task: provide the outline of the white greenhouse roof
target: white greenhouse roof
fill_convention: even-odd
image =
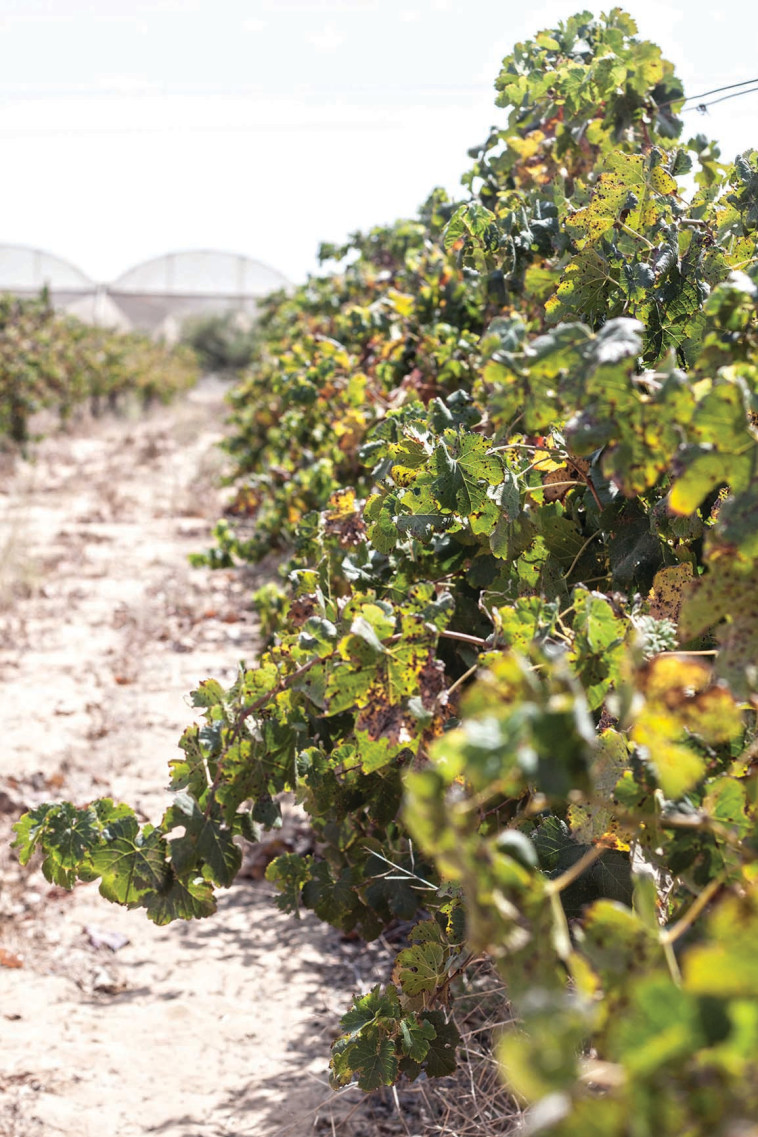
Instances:
[[[261,296],[288,285],[285,277],[274,269],[245,255],[209,250],[188,250],[170,253],[148,260],[132,268],[112,282],[109,289],[115,293],[164,294],[183,296]]]
[[[68,262],[45,251],[24,246],[10,245],[0,245],[0,291],[28,291],[39,292],[44,286],[54,291],[87,290],[96,288],[94,282],[75,266]]]

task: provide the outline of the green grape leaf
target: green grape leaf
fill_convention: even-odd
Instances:
[[[434,1026],[428,1019],[420,1021],[416,1015],[412,1013],[400,1021],[401,1043],[403,1052],[412,1062],[421,1064],[428,1055],[431,1041],[436,1038],[436,1031]]]
[[[755,938],[758,931],[758,915],[754,891],[740,897],[728,896],[717,905],[707,920],[707,937],[704,942],[687,948],[682,963],[685,990],[696,994],[755,1000],[758,996],[758,958],[755,951]]]
[[[165,925],[177,919],[198,919],[212,915],[216,910],[216,903],[212,888],[208,882],[197,879],[183,879],[172,876],[168,886],[164,885],[160,892],[149,892],[141,899],[141,905],[146,908],[149,919],[159,925]]]
[[[397,1078],[398,1064],[394,1042],[376,1028],[370,1026],[363,1029],[342,1054],[352,1070],[357,1076],[357,1083],[360,1089],[367,1091],[375,1090],[384,1085],[392,1085]]]
[[[443,509],[468,517],[485,509],[488,503],[487,487],[499,485],[503,480],[503,465],[496,455],[489,453],[487,440],[477,434],[465,433],[459,435],[447,430],[435,449],[433,457],[434,477],[430,484],[430,490]]]
[[[93,808],[78,809],[65,802],[49,810],[45,818],[45,846],[49,856],[64,869],[73,870],[97,847],[101,838],[101,829],[95,812]]]
[[[656,929],[652,929],[632,911],[621,903],[601,898],[589,906],[585,912],[581,941],[581,950],[604,983],[619,983],[623,976],[634,976],[641,967],[651,968],[663,963],[663,952]]]
[[[633,1076],[650,1076],[665,1068],[666,1064],[681,1060],[695,1051],[705,1042],[702,1034],[698,1004],[691,994],[675,985],[669,977],[653,975],[636,983],[631,990],[629,1003],[622,1014],[616,1015],[609,1026],[609,1044],[611,1057],[622,1062]]]
[[[444,1012],[425,1010],[419,1016],[421,1022],[431,1025],[434,1029],[434,1037],[429,1040],[429,1048],[424,1063],[424,1069],[429,1077],[444,1077],[454,1073],[457,1064],[456,1053],[457,1046],[460,1042],[460,1034],[454,1023],[446,1019]]]
[[[299,916],[302,889],[310,877],[311,858],[292,853],[277,856],[267,867],[265,876],[267,880],[279,889],[281,894],[274,899],[279,910],[294,913]]]
[[[351,1009],[343,1015],[340,1021],[343,1031],[352,1036],[359,1033],[371,1023],[392,1024],[402,1014],[396,988],[390,985],[383,992],[377,984],[368,994],[355,997]]]
[[[101,877],[100,892],[106,899],[131,907],[137,905],[148,892],[160,891],[166,883],[169,871],[167,863],[167,844],[161,832],[147,828],[140,832],[135,818],[109,828],[110,832],[108,841],[95,850],[92,856],[92,866],[95,873]]]
[[[49,816],[56,810],[57,806],[52,803],[45,803],[25,813],[14,825],[15,838],[12,847],[18,850],[19,863],[23,866],[27,864],[38,843],[43,840],[46,830]]]

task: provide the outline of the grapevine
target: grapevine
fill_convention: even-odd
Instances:
[[[388,983],[354,999],[332,1053],[332,1081],[364,1088],[454,1071],[458,1038],[450,1012],[457,977],[485,953],[501,972],[519,1021],[497,1044],[504,1077],[516,1096],[532,1105],[532,1131],[563,1137],[738,1133],[758,1123],[757,804],[758,596],[758,154],[750,150],[728,166],[704,136],[681,141],[683,89],[656,45],[640,40],[632,17],[617,9],[597,19],[584,12],[514,48],[495,81],[505,119],[474,152],[460,202],[435,190],[416,217],[321,249],[330,271],[266,305],[252,367],[232,396],[233,501],[204,560],[221,566],[256,560],[277,546],[285,563],[281,583],[257,594],[267,647],[227,690],[211,678],[193,694],[205,725],[187,728],[171,770],[172,803],[158,826],[141,825],[131,807],[104,799],[83,807],[51,802],[27,814],[16,827],[21,860],[40,849],[47,878],[60,886],[97,878],[105,898],[144,910],[157,923],[209,915],[241,865],[240,844],[279,824],[278,794],[294,791],[313,821],[317,853],[279,856],[268,869],[284,911],[306,908],[341,929],[372,939],[397,918],[413,924]]]
[[[25,299],[0,295],[0,438],[22,446],[29,441],[30,421],[39,410],[53,411],[65,423],[77,408],[87,403],[96,414],[106,405],[113,408],[127,395],[137,395],[145,404],[158,399],[164,402],[196,383],[198,372],[195,357],[188,349],[168,348],[139,333],[125,333],[91,327],[71,316],[55,313],[44,294],[38,299]]]

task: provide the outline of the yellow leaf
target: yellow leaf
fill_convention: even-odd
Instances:
[[[705,762],[693,751],[676,741],[682,734],[682,727],[675,717],[665,711],[648,706],[643,711],[632,729],[632,737],[635,743],[646,751],[648,759],[654,771],[659,785],[666,797],[677,800],[689,791],[701,780],[705,772]]]
[[[678,192],[678,184],[671,174],[660,165],[653,168],[650,173],[650,182],[653,188],[657,193],[666,195]]]

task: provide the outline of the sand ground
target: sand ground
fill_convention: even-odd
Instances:
[[[391,1130],[365,1116],[354,1090],[335,1103],[326,1084],[327,1051],[351,992],[369,988],[377,958],[309,918],[298,923],[275,908],[267,882],[243,878],[222,896],[217,917],[157,929],[141,914],[107,904],[90,884],[69,893],[49,885],[37,868],[22,872],[6,845],[10,826],[21,811],[42,801],[63,797],[81,803],[105,794],[127,801],[155,820],[166,805],[167,764],[192,713],[186,694],[204,677],[231,680],[240,660],[254,658],[257,635],[248,600],[254,582],[235,573],[191,569],[186,556],[209,545],[211,525],[219,514],[223,457],[216,445],[223,433],[223,385],[209,378],[180,403],[144,415],[83,421],[36,444],[29,459],[3,462],[0,477],[0,1135],[17,1136],[209,1137],[385,1133]]]

